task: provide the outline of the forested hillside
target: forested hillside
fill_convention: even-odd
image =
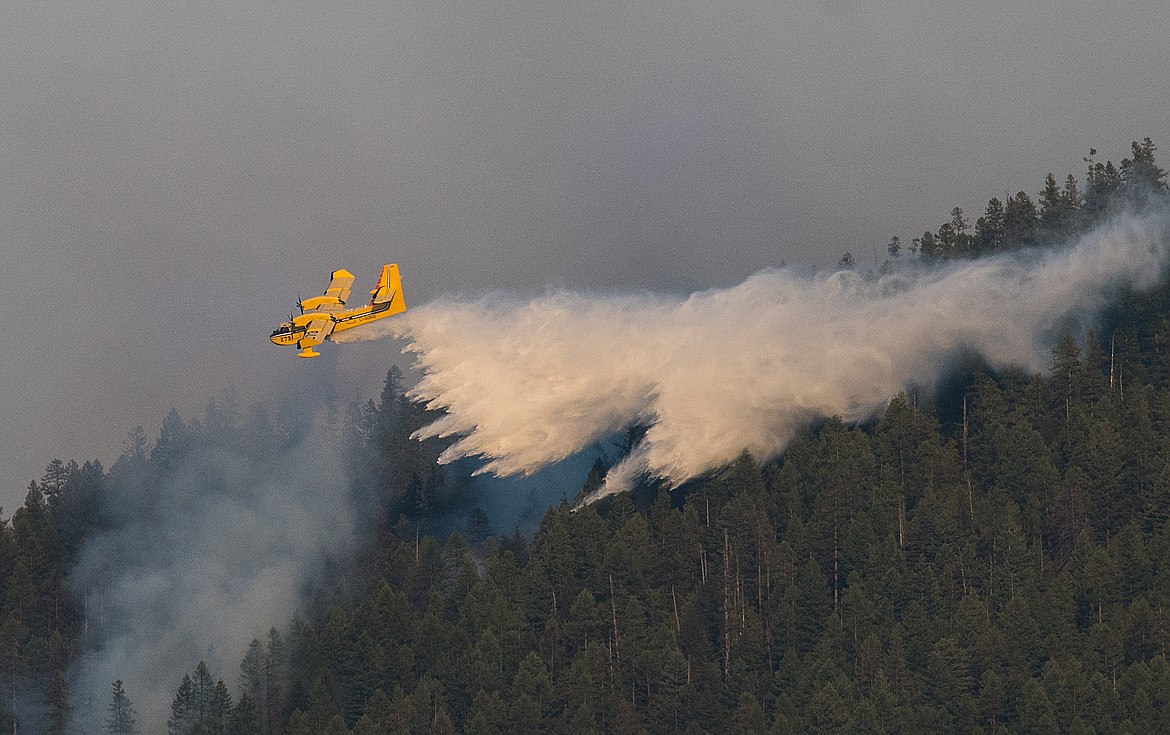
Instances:
[[[434,518],[475,501],[461,472],[436,464],[442,444],[409,439],[428,417],[405,396],[400,373],[391,369],[380,400],[333,414],[330,431],[351,452],[335,489],[362,511],[364,543],[320,577],[300,612],[238,652],[219,652],[222,671],[197,658],[174,672],[168,734],[591,733],[1170,732],[1170,286],[1151,294],[1118,293],[1115,307],[1095,331],[1060,339],[1046,374],[991,373],[975,362],[959,365],[940,392],[898,394],[873,422],[855,427],[832,418],[801,434],[779,459],[763,463],[745,453],[733,465],[669,491],[653,481],[575,511],[570,501],[548,511],[531,539],[471,509],[460,532],[436,535]],[[154,442],[135,429],[114,465],[53,461],[0,532],[0,679],[2,727],[27,732],[85,732],[69,694],[75,667],[111,629],[70,582],[87,543],[119,522],[115,510],[164,488],[183,487],[193,504],[222,490],[213,471],[191,474],[188,458],[208,448],[267,468],[300,442],[298,419],[213,405],[201,420],[168,417]],[[1165,178],[1147,138],[1119,165],[1091,160],[1084,184],[1049,176],[1036,206],[1026,193],[991,203],[971,229],[960,209],[937,231],[915,239],[912,250],[927,263],[1061,242],[1122,208],[1164,204]],[[112,680],[99,708],[106,733],[142,732],[137,693]],[[602,459],[580,492],[596,488],[607,467]],[[639,429],[631,426],[625,449],[637,444]],[[905,256],[897,238],[889,255]]]

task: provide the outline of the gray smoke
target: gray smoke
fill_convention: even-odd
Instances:
[[[305,589],[327,560],[347,554],[355,536],[355,516],[337,430],[320,418],[298,439],[241,431],[216,439],[214,430],[176,455],[164,480],[153,476],[145,460],[123,460],[110,471],[119,492],[109,494],[103,513],[111,525],[88,544],[71,578],[72,589],[86,601],[89,647],[71,674],[74,718],[87,732],[99,732],[106,713],[111,682],[121,678],[141,717],[144,732],[164,732],[169,707],[183,675],[202,661],[234,691],[247,644],[274,626],[282,630],[297,609]]]
[[[849,271],[812,275],[791,269],[765,270],[732,288],[695,293],[686,299],[666,296],[604,296],[559,292],[528,300],[493,294],[476,300],[439,300],[355,337],[373,338],[390,334],[406,338],[424,375],[410,395],[446,415],[418,432],[417,437],[458,437],[441,460],[478,455],[487,460],[482,470],[501,475],[530,474],[636,422],[650,425],[643,443],[609,472],[605,486],[591,499],[626,489],[641,472],[676,484],[723,465],[745,449],[762,459],[777,456],[799,429],[817,418],[838,415],[853,422],[868,418],[907,385],[932,385],[960,353],[977,352],[995,367],[1014,366],[1038,372],[1048,367],[1051,347],[1063,332],[1084,330],[1119,287],[1150,288],[1162,279],[1167,269],[1167,214],[1159,212],[1122,216],[1062,248],[1024,251],[930,269],[910,268],[875,278]]]

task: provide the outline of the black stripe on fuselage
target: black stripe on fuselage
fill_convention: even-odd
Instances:
[[[353,320],[369,317],[382,312],[388,310],[393,302],[392,298],[391,300],[377,305],[370,311],[353,315],[337,320],[340,323],[344,323]]]

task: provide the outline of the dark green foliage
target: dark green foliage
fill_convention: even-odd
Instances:
[[[1037,244],[1037,230],[1039,223],[1039,215],[1035,205],[1027,193],[1020,190],[1014,197],[1008,197],[1005,208],[1004,221],[1004,235],[1007,242],[1019,247],[1027,247]]]
[[[185,674],[171,707],[171,714],[168,720],[168,735],[188,735],[196,724],[197,718],[193,711],[194,687],[193,682],[189,674]]]
[[[1005,214],[1003,203],[997,198],[993,198],[989,202],[983,216],[976,220],[973,254],[977,256],[994,253],[1002,249],[1006,243]]]
[[[1141,143],[1135,142],[1131,143],[1132,158],[1125,159],[1121,162],[1120,169],[1121,179],[1127,189],[1148,194],[1160,194],[1167,190],[1166,171],[1155,164],[1154,154],[1157,149],[1148,136]]]
[[[1076,180],[1070,173],[1063,186],[1058,184],[1054,175],[1050,172],[1045,181],[1045,186],[1039,197],[1039,223],[1042,244],[1060,243],[1073,232],[1081,202]]]
[[[928,231],[912,241],[911,252],[918,254],[922,262],[930,264],[957,258],[976,257],[1038,245],[1058,245],[1088,231],[1110,215],[1127,208],[1141,207],[1152,201],[1165,201],[1169,191],[1166,171],[1156,164],[1155,155],[1157,148],[1148,137],[1141,142],[1131,142],[1131,156],[1116,164],[1111,161],[1099,162],[1094,148],[1084,160],[1088,165],[1082,188],[1074,174],[1067,174],[1061,184],[1053,173],[1048,174],[1035,202],[1027,192],[1021,191],[1003,201],[995,197],[989,201],[984,214],[976,219],[972,232],[961,208],[954,208],[949,219],[934,232]],[[888,248],[890,255],[896,257],[900,250],[900,241],[895,235]]]
[[[479,551],[478,573],[465,561],[470,549],[457,534],[443,546],[405,536],[385,535],[386,553],[406,566],[375,585],[339,627],[340,609],[315,624],[316,652],[297,660],[321,663],[293,677],[330,677],[337,702],[367,700],[340,712],[356,732],[395,715],[421,732],[448,727],[471,732],[658,732],[1077,731],[1158,726],[1170,682],[1130,676],[1135,684],[1113,696],[1111,682],[1156,666],[1163,673],[1168,624],[1161,610],[1167,556],[1155,539],[1170,535],[1160,510],[1164,448],[1155,411],[1168,386],[1152,381],[1142,348],[1129,358],[1145,377],[1123,397],[1098,346],[1069,338],[1056,349],[1050,376],[983,378],[966,390],[966,427],[948,427],[900,395],[867,431],[832,421],[795,439],[782,461],[762,467],[747,453],[721,472],[688,484],[685,496],[669,502],[664,490],[640,512],[624,497],[576,512],[550,508],[529,547],[518,539]],[[409,665],[368,666],[394,656],[365,650],[409,650]],[[380,705],[372,704],[382,690],[400,692]]]
[[[833,418],[795,438],[782,459],[763,464],[746,452],[733,463],[670,493],[651,485],[579,510],[550,508],[532,539],[495,530],[470,501],[451,522],[467,534],[430,534],[431,512],[461,492],[455,474],[435,463],[443,442],[409,439],[429,417],[403,394],[402,375],[391,370],[379,401],[348,412],[354,495],[371,510],[370,546],[352,569],[323,589],[287,629],[272,628],[243,651],[235,688],[216,680],[202,662],[183,678],[171,704],[170,733],[229,735],[418,733],[1159,732],[1170,731],[1170,323],[1170,287],[1142,297],[1124,293],[1100,333],[1067,336],[1056,345],[1047,375],[979,375],[935,407],[916,397],[897,395],[871,425],[856,427]],[[101,498],[113,496],[150,507],[155,487],[203,442],[230,441],[237,450],[262,456],[295,439],[295,423],[254,412],[238,431],[229,409],[213,404],[202,423],[169,414],[152,448],[141,430],[132,431],[124,454],[107,473],[100,464],[53,461],[0,531],[0,682],[19,682],[47,712],[48,731],[63,731],[68,720],[67,675],[83,646],[84,612],[66,585],[67,572],[89,535],[102,528]],[[962,210],[914,243],[925,262],[979,256],[1073,237],[1121,206],[1165,195],[1166,177],[1147,138],[1119,166],[1090,159],[1082,192],[1075,178],[1048,177],[1034,204],[1027,192],[991,202],[971,228]],[[134,733],[134,712],[116,682],[105,731]],[[606,465],[600,460],[583,484],[588,491],[601,483]],[[23,714],[4,711],[4,729]]]
[[[931,263],[936,262],[942,259],[944,254],[934,233],[928,231],[923,233],[922,238],[916,238],[917,248],[920,257],[924,262]]]
[[[204,661],[199,661],[193,674],[185,674],[171,706],[171,715],[168,721],[168,734],[173,735],[252,735],[259,730],[248,693],[241,695],[239,706],[233,706],[231,693],[222,679],[214,683],[211,673]]]

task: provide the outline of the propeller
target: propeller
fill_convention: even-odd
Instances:
[[[302,299],[299,293],[298,295],[296,305],[302,315],[304,314],[304,309],[302,305]],[[295,312],[290,311],[289,322],[291,326],[295,319]]]

